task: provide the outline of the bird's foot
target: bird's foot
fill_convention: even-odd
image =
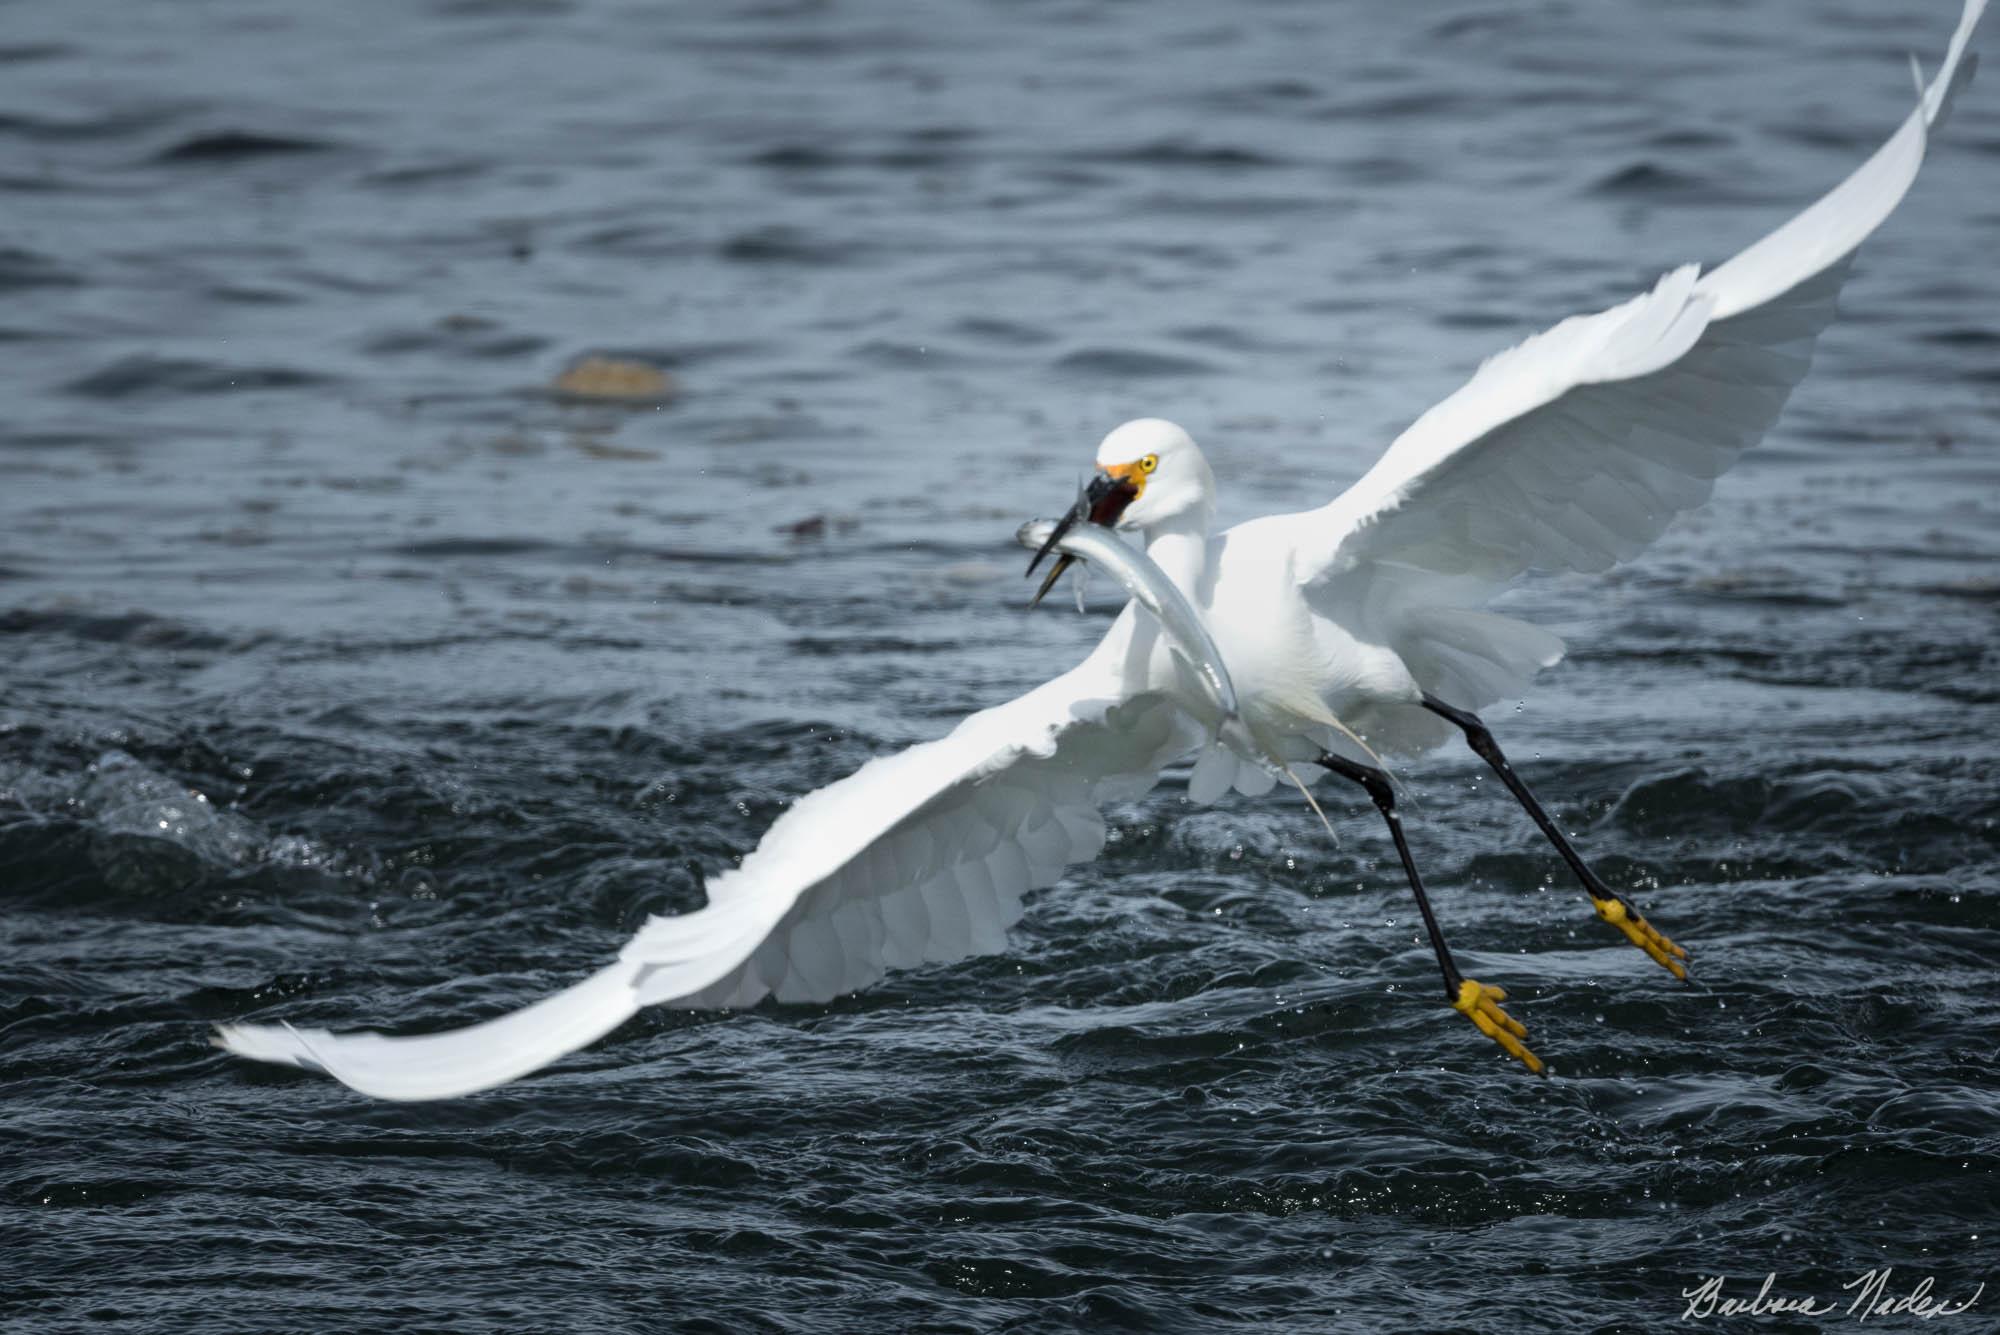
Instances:
[[[1688,973],[1684,963],[1689,957],[1688,952],[1649,924],[1637,910],[1618,898],[1601,899],[1591,896],[1599,916],[1619,929],[1635,945],[1680,980],[1687,981]]]
[[[1457,999],[1451,1003],[1453,1008],[1466,1016],[1486,1035],[1535,1074],[1543,1073],[1543,1062],[1524,1045],[1526,1027],[1506,1013],[1498,1003],[1505,999],[1507,993],[1499,987],[1484,985],[1470,979],[1460,981]]]

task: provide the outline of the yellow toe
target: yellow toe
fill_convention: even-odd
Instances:
[[[1599,916],[1616,927],[1634,944],[1678,979],[1685,980],[1689,976],[1683,962],[1689,958],[1687,951],[1650,925],[1645,918],[1619,900],[1598,900],[1593,898],[1593,903]]]
[[[1525,1046],[1526,1027],[1502,1009],[1498,1003],[1507,997],[1503,989],[1466,979],[1461,982],[1458,998],[1452,1004],[1454,1009],[1467,1016],[1483,1034],[1494,1040],[1508,1054],[1518,1060],[1532,1073],[1541,1074],[1544,1068],[1542,1061]]]

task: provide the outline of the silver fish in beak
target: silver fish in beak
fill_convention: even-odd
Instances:
[[[1113,527],[1129,505],[1140,493],[1140,484],[1120,471],[1099,471],[1086,487],[1080,489],[1078,500],[1061,520],[1054,521],[1046,539],[1042,541],[1026,571],[1030,576],[1052,550],[1057,550],[1062,540],[1080,520],[1108,529]],[[1036,607],[1077,557],[1064,550],[1030,601],[1029,608]]]
[[[1071,559],[1082,559],[1114,576],[1131,597],[1154,616],[1165,633],[1175,657],[1197,677],[1219,711],[1211,739],[1239,757],[1296,787],[1332,838],[1333,828],[1306,784],[1272,745],[1254,732],[1241,713],[1239,699],[1220,650],[1198,612],[1183,593],[1147,554],[1128,545],[1109,529],[1094,523],[1077,523],[1078,509],[1062,521],[1031,520],[1017,531],[1017,542],[1042,556],[1053,550],[1063,554],[1057,572]],[[1343,733],[1372,758],[1373,750],[1321,704],[1322,721]],[[1045,593],[1053,577],[1042,586]]]
[[[1193,670],[1226,719],[1238,718],[1239,700],[1221,654],[1200,615],[1154,560],[1095,523],[1076,524],[1075,513],[1063,521],[1031,520],[1017,532],[1017,542],[1044,554],[1052,550],[1062,553],[1057,571],[1079,558],[1112,575],[1126,591],[1159,621],[1179,655]]]

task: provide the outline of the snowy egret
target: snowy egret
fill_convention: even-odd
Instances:
[[[1974,63],[1961,57],[1986,0],[1967,0],[1941,69],[1884,147],[1818,202],[1714,270],[1674,268],[1648,292],[1598,314],[1570,318],[1487,361],[1465,386],[1419,418],[1356,484],[1320,510],[1264,518],[1211,534],[1216,481],[1201,451],[1181,428],[1149,418],[1115,428],[1097,449],[1098,477],[1077,518],[1130,531],[1201,617],[1227,664],[1244,730],[1223,730],[1223,710],[1159,619],[1129,605],[1082,664],[1016,700],[971,716],[945,737],[875,761],[788,809],[741,864],[712,878],[702,909],[649,920],[607,967],[522,1011],[459,1030],[407,1038],[250,1024],[221,1027],[217,1042],[247,1057],[317,1069],[378,1098],[425,1099],[465,1094],[510,1080],[595,1040],[648,1003],[714,1008],[828,1000],[900,968],[999,951],[1028,891],[1054,883],[1066,865],[1094,857],[1106,838],[1099,805],[1147,791],[1167,764],[1198,754],[1188,783],[1194,801],[1270,791],[1276,759],[1309,779],[1334,774],[1362,784],[1388,823],[1444,978],[1448,1002],[1532,1071],[1541,1069],[1501,993],[1458,972],[1424,892],[1380,756],[1424,751],[1460,732],[1528,811],[1606,919],[1678,977],[1686,954],[1593,873],[1527,790],[1474,710],[1515,695],[1563,650],[1549,632],[1481,609],[1493,593],[1530,569],[1594,571],[1637,553],[1768,428],[1805,371],[1857,246],[1893,211],[1919,170],[1929,134]]]

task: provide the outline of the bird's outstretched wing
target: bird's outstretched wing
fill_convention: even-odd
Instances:
[[[217,1044],[246,1057],[320,1070],[363,1093],[392,1100],[445,1099],[505,1083],[598,1039],[646,1004],[668,1002],[697,1007],[741,1007],[773,995],[783,1001],[821,1001],[869,985],[889,969],[1000,951],[1028,891],[1054,883],[1066,865],[1095,858],[1106,836],[1099,805],[1150,789],[1160,769],[1201,742],[1201,732],[1166,696],[1148,693],[1121,698],[1118,676],[1102,650],[1078,668],[1007,704],[971,716],[946,737],[871,761],[853,775],[803,798],[782,816],[741,864],[710,881],[707,906],[684,915],[651,918],[609,965],[576,985],[513,1014],[450,1032],[410,1037],[295,1029],[288,1025],[230,1025],[218,1029]]]
[[[1904,124],[1865,164],[1811,207],[1707,274],[1692,265],[1668,272],[1651,291],[1603,312],[1569,319],[1486,361],[1467,384],[1415,421],[1353,487],[1321,510],[1279,517],[1297,544],[1299,576],[1315,608],[1429,666],[1470,707],[1501,694],[1500,683],[1560,654],[1559,640],[1507,635],[1497,619],[1437,618],[1438,607],[1472,608],[1528,569],[1595,571],[1631,556],[1657,537],[1675,514],[1704,502],[1715,479],[1768,429],[1807,368],[1814,341],[1830,320],[1854,250],[1898,205],[1918,171],[1928,136],[1975,62],[1961,57],[1986,0],[1967,0],[1943,65]]]

